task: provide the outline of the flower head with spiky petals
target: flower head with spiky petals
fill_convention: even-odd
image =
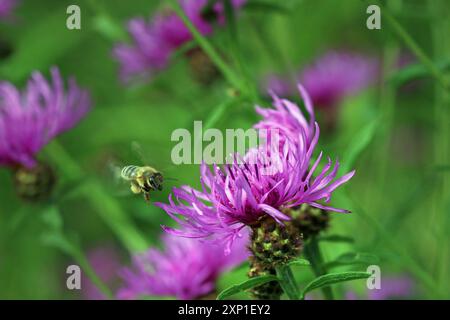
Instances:
[[[90,98],[88,92],[79,88],[74,79],[69,80],[66,91],[58,68],[51,68],[52,82],[47,82],[41,73],[35,72],[29,81],[26,89],[22,93],[10,83],[6,82],[0,83],[0,165],[11,166],[20,166],[31,168],[37,163],[36,154],[57,135],[71,128],[79,122],[90,109]]]
[[[184,239],[168,235],[163,238],[164,250],[150,249],[145,253],[134,258],[132,269],[126,269],[122,271],[122,277],[125,282],[123,288],[119,290],[118,295],[119,299],[133,299],[143,295],[164,296],[174,296],[180,299],[197,299],[214,293],[218,276],[223,272],[245,261],[249,255],[247,247],[248,241],[248,235],[237,240],[236,249],[231,255],[226,256],[223,251],[223,247],[207,242],[203,242],[196,239]]]
[[[282,211],[305,203],[321,209],[339,212],[348,212],[348,211],[328,206],[320,202],[322,200],[328,203],[334,190],[349,180],[354,175],[354,171],[336,179],[339,163],[332,164],[331,158],[320,172],[315,173],[322,158],[322,152],[313,162],[313,153],[319,139],[319,127],[316,122],[312,128],[304,118],[298,117],[301,113],[295,105],[278,100],[279,107],[288,106],[287,110],[283,109],[275,111],[288,118],[282,120],[293,126],[290,130],[280,130],[281,136],[290,143],[284,143],[277,149],[262,146],[251,150],[240,160],[237,156],[232,163],[220,168],[215,164],[210,171],[206,164],[201,165],[201,176],[202,190],[196,190],[190,187],[175,188],[169,198],[169,204],[158,203],[169,215],[181,225],[182,231],[164,227],[167,232],[180,236],[196,238],[221,238],[227,241],[226,251],[230,252],[232,243],[242,229],[256,223],[265,216],[269,216],[281,223],[291,218]],[[305,103],[312,109],[307,92],[300,86]],[[277,122],[275,129],[280,128]],[[266,170],[270,167],[277,170]],[[267,117],[275,114],[267,113]],[[268,127],[269,121],[263,127]]]
[[[273,100],[273,104],[274,108],[268,109],[266,108],[256,107],[256,112],[264,118],[259,122],[253,127],[260,130],[265,130],[270,133],[271,130],[276,130],[280,132],[281,146],[285,139],[289,139],[294,143],[298,144],[301,136],[299,133],[303,132],[305,133],[307,146],[310,144],[314,136],[315,130],[315,116],[312,102],[309,96],[303,86],[299,85],[298,89],[303,99],[306,110],[308,114],[308,118],[305,116],[297,105],[289,100],[280,98],[275,92],[271,93]]]
[[[135,18],[130,20],[128,24],[128,30],[132,38],[132,44],[119,43],[113,50],[113,56],[120,62],[121,66],[120,75],[122,80],[126,82],[138,76],[147,77],[151,77],[167,67],[173,52],[192,39],[191,33],[182,20],[173,11],[164,11],[157,13],[149,23],[141,18]],[[217,3],[210,8],[212,20],[206,17],[205,8],[207,10],[208,0],[179,0],[181,8],[200,33],[207,36],[213,33],[213,24],[224,24],[224,12],[223,3]],[[232,3],[235,8],[239,8],[244,4],[246,0],[233,0]]]

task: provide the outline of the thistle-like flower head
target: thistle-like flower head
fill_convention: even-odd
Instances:
[[[216,288],[216,280],[221,273],[245,261],[249,254],[247,249],[248,237],[243,237],[237,242],[235,251],[230,255],[226,256],[223,251],[223,247],[207,242],[202,242],[196,239],[185,239],[168,235],[163,238],[164,250],[151,249],[147,252],[134,258],[132,267],[121,272],[125,283],[118,293],[119,299],[133,299],[143,295],[174,296],[180,299],[197,299],[213,293]]]
[[[272,126],[276,130],[280,129],[280,120],[288,124],[285,129],[280,130],[280,146],[274,148],[264,145],[250,150],[243,158],[235,157],[232,163],[221,167],[214,165],[210,168],[204,163],[201,167],[201,190],[196,190],[188,186],[173,189],[173,195],[169,195],[169,204],[157,204],[182,226],[182,231],[164,227],[167,232],[184,237],[205,238],[209,237],[226,239],[227,244],[226,251],[230,252],[232,243],[243,228],[256,224],[264,217],[269,216],[279,223],[292,219],[283,212],[287,209],[305,204],[322,209],[339,212],[348,212],[322,203],[329,201],[334,190],[354,176],[353,171],[337,179],[339,162],[333,163],[330,158],[322,169],[318,170],[319,164],[323,156],[321,152],[314,160],[313,154],[319,138],[319,127],[316,122],[312,125],[301,116],[301,112],[295,104],[275,98],[276,110],[259,110],[266,119],[257,126],[268,128]],[[312,108],[307,93],[300,87],[306,103],[312,114]],[[271,124],[270,118],[280,119]]]
[[[311,65],[304,68],[300,75],[299,80],[304,86],[310,95],[312,100],[316,106],[324,108],[330,107],[334,107],[338,104],[346,97],[359,91],[375,81],[377,74],[377,63],[372,59],[361,55],[348,52],[336,51],[331,51],[320,57]]]
[[[192,34],[181,19],[174,12],[165,10],[155,14],[149,22],[141,18],[135,18],[130,20],[128,24],[128,31],[132,38],[131,44],[120,43],[113,49],[113,56],[121,63],[120,75],[122,80],[127,81],[138,76],[151,77],[167,67],[173,52],[186,43],[192,40]],[[180,6],[186,15],[201,34],[207,36],[213,33],[213,28],[214,24],[220,25],[224,23],[224,10],[222,2],[218,2],[212,6],[209,10],[212,14],[205,12],[208,8],[208,0],[179,0]],[[245,0],[233,0],[232,3],[235,8],[241,7],[245,2]]]
[[[69,79],[67,89],[65,89],[60,73],[57,68],[51,68],[51,82],[47,81],[40,72],[34,72],[25,90],[21,92],[9,82],[0,82],[0,165],[14,166],[21,166],[31,168],[36,165],[36,154],[57,135],[71,128],[79,122],[90,109],[90,97],[87,91],[79,88],[74,79]]]

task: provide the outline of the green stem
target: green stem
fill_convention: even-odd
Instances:
[[[224,7],[227,26],[228,34],[228,40],[230,44],[230,51],[236,63],[240,73],[243,78],[243,85],[245,85],[245,90],[249,93],[249,97],[256,101],[258,98],[258,88],[254,84],[248,71],[247,66],[243,59],[242,52],[240,45],[238,27],[236,21],[235,10],[230,0],[224,0]]]
[[[59,233],[53,235],[53,237],[47,239],[50,244],[56,247],[68,255],[72,257],[79,266],[91,281],[107,299],[113,299],[114,296],[109,288],[101,279],[96,273],[95,271],[84,254],[82,249],[74,241],[67,239],[63,234]]]
[[[198,44],[209,57],[222,73],[231,85],[238,89],[242,91],[246,89],[242,82],[237,76],[233,70],[228,66],[211,44],[197,29],[192,23],[186,15],[182,9],[179,3],[175,0],[170,0],[172,7],[175,12],[182,20],[191,33],[192,33],[193,37]]]
[[[205,130],[212,128],[218,123],[228,109],[234,104],[236,100],[230,99],[226,100],[216,107],[208,117],[205,122],[204,129]]]
[[[47,244],[55,247],[73,258],[78,265],[86,274],[91,281],[107,299],[112,299],[113,295],[108,287],[96,273],[80,246],[76,237],[75,236],[68,238],[63,231],[63,223],[62,216],[59,209],[56,205],[53,204],[46,208],[45,213],[42,217],[43,221],[49,226],[50,230],[44,233],[44,237],[43,239]]]
[[[100,183],[93,178],[89,178],[83,171],[81,167],[72,158],[61,145],[55,141],[46,147],[46,153],[61,171],[69,180],[76,181],[80,181],[86,179],[85,185],[81,189],[83,195],[96,210],[99,215],[115,234],[119,240],[121,240],[125,247],[132,252],[142,251],[148,248],[148,244],[144,237],[139,232],[134,224],[129,218],[127,214],[123,211],[118,202],[103,189]]]
[[[318,277],[326,274],[327,272],[324,266],[324,261],[320,249],[318,242],[316,237],[311,237],[308,242],[305,246],[304,253],[306,257],[311,264],[311,266],[316,277]],[[321,289],[326,300],[333,300],[334,298],[333,292],[331,286],[323,287]]]
[[[389,150],[391,146],[391,134],[395,119],[396,88],[392,82],[387,81],[397,62],[400,51],[397,42],[394,38],[389,36],[383,49],[383,64],[382,68],[383,80],[381,84],[380,100],[381,118],[382,127],[380,131],[380,136],[378,140],[378,147],[373,149],[376,154],[373,158],[378,163],[378,167],[376,171],[376,175],[377,185],[381,187],[380,190],[384,190],[385,183],[388,176],[389,167],[388,165],[390,160],[391,154]],[[371,195],[369,199],[372,203],[371,207],[374,212],[380,210],[379,205],[383,204],[383,200],[386,195],[382,192],[378,192],[377,196]],[[387,3],[390,10],[397,12],[401,11],[402,5],[401,0]]]
[[[299,296],[298,286],[297,285],[291,269],[289,265],[283,265],[285,266],[280,266],[276,267],[276,272],[279,279],[280,286],[281,286],[283,290],[289,298],[291,300],[298,300]]]
[[[411,274],[415,276],[430,292],[437,292],[437,295],[441,297],[446,297],[444,291],[440,290],[438,283],[430,275],[427,271],[412,258],[401,244],[394,239],[392,232],[388,232],[379,222],[370,215],[366,213],[362,206],[354,200],[348,197],[344,191],[343,195],[350,208],[355,208],[352,211],[365,221],[369,226],[374,227],[379,235],[393,251],[395,253],[403,260],[404,264],[403,264]]]
[[[439,186],[435,189],[434,212],[432,220],[433,226],[439,226],[438,237],[436,245],[436,250],[440,253],[437,258],[436,265],[437,269],[436,278],[437,282],[441,285],[441,290],[445,290],[448,283],[449,255],[448,232],[447,234],[448,223],[447,200],[449,196],[450,186],[448,175],[444,173]],[[450,158],[450,151],[448,139],[450,132],[450,111],[449,107],[450,103],[450,96],[449,92],[436,85],[435,88],[435,119],[438,130],[434,133],[435,165],[441,165],[447,162]],[[449,27],[448,20],[448,14],[446,14],[445,7],[441,0],[436,0],[433,4],[429,4],[434,19],[430,22],[434,51],[434,59],[436,60],[444,58],[450,54],[450,47],[447,43],[447,33]]]
[[[383,7],[379,1],[378,4],[382,9],[383,16],[397,35],[405,44],[415,55],[429,70],[432,75],[436,78],[443,88],[447,90],[450,88],[449,83],[445,77],[440,71],[439,69],[416,42],[409,34],[405,29],[390,12],[387,8]]]

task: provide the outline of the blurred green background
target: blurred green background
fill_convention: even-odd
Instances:
[[[343,102],[336,132],[321,137],[321,148],[334,157],[338,157],[346,168],[354,167],[358,174],[342,189],[334,193],[333,205],[352,209],[352,215],[333,214],[328,235],[345,235],[354,239],[353,243],[322,242],[327,261],[347,252],[367,253],[378,257],[382,273],[387,276],[406,275],[413,279],[415,288],[411,298],[450,298],[449,259],[450,214],[449,149],[450,106],[448,94],[425,68],[420,79],[413,79],[413,89],[408,89],[391,63],[404,52],[411,52],[382,14],[382,30],[367,30],[365,1],[306,0],[286,1],[287,11],[259,7],[245,9],[239,16],[238,29],[241,52],[252,81],[257,84],[267,72],[297,70],[327,50],[348,48],[379,58],[384,68],[379,83]],[[132,141],[141,145],[148,162],[178,181],[167,181],[164,191],[152,193],[152,200],[165,202],[172,186],[184,184],[198,185],[198,165],[173,166],[170,159],[172,131],[177,128],[192,128],[194,120],[207,121],[227,96],[230,87],[223,79],[206,88],[192,80],[186,59],[180,54],[167,70],[148,83],[125,87],[118,80],[118,63],[111,57],[111,49],[116,42],[127,37],[125,26],[127,20],[136,16],[148,17],[163,2],[144,0],[77,0],[23,0],[15,12],[16,22],[0,25],[0,40],[11,48],[11,54],[0,61],[0,79],[10,81],[20,87],[24,86],[31,72],[38,70],[48,75],[50,66],[58,66],[65,78],[73,74],[81,86],[90,89],[94,102],[94,108],[81,123],[44,149],[40,156],[54,166],[59,174],[55,204],[61,213],[64,233],[75,235],[84,252],[100,246],[115,247],[125,266],[130,258],[129,252],[105,221],[117,219],[117,210],[126,214],[150,244],[158,244],[162,224],[172,224],[162,209],[145,203],[140,196],[122,196],[117,191],[109,169],[110,160],[125,164],[142,162],[133,151]],[[65,288],[65,269],[72,259],[45,240],[58,221],[48,204],[25,204],[16,197],[9,170],[0,168],[0,299],[74,299],[83,297],[78,293]],[[442,65],[449,61],[450,43],[441,33],[448,34],[450,2],[446,1],[392,0],[388,5],[396,18],[435,64]],[[229,107],[214,126],[221,128],[249,128],[259,119],[253,107],[257,101],[244,99]],[[82,15],[82,30],[66,30],[66,7],[78,3]],[[219,282],[221,290],[246,278],[246,270],[242,268],[224,275]],[[226,27],[215,34],[211,41],[226,57],[229,46]],[[340,299],[350,289],[365,298],[364,281],[337,286]],[[295,270],[301,285],[314,277],[309,270],[299,267]],[[365,270],[363,264],[340,269]],[[88,192],[99,201],[85,201]],[[269,106],[268,101],[258,100],[262,105]],[[440,72],[448,74],[448,69],[438,68]]]

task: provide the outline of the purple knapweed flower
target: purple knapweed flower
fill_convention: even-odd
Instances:
[[[292,81],[291,81],[282,75],[273,73],[272,73],[265,76],[262,80],[261,85],[261,89],[264,93],[269,92],[273,95],[274,94],[280,96],[287,97],[291,97],[295,91]]]
[[[410,298],[414,295],[414,282],[410,277],[406,276],[393,276],[389,277],[381,277],[381,288],[379,289],[368,290],[368,299],[371,300],[403,299]]]
[[[268,133],[272,130],[277,130],[280,134],[281,142],[283,142],[286,138],[291,140],[295,143],[299,143],[299,133],[303,131],[306,136],[307,147],[313,139],[315,132],[315,116],[312,101],[303,86],[299,85],[298,89],[302,97],[309,119],[305,117],[298,106],[294,103],[286,99],[281,99],[276,92],[272,92],[273,103],[274,109],[271,109],[256,107],[256,112],[264,118],[253,127],[260,130],[267,130]]]
[[[390,300],[411,299],[416,293],[415,283],[412,278],[407,275],[398,275],[394,276],[390,275],[391,276],[383,277],[381,279],[381,284],[380,289],[368,289],[365,296],[358,295],[354,290],[350,290],[345,293],[345,300],[356,300],[360,299],[371,300]]]
[[[0,0],[0,20],[8,20],[11,18],[12,14],[12,12],[18,4],[18,1],[16,0]]]
[[[373,59],[357,54],[346,52],[332,51],[319,58],[311,65],[303,69],[298,79],[304,86],[310,95],[313,102],[317,107],[324,108],[331,108],[336,106],[346,97],[355,93],[369,85],[370,83],[374,82],[377,76],[377,63]]]
[[[159,12],[148,22],[141,18],[135,18],[130,20],[128,24],[128,30],[132,38],[132,44],[118,44],[113,51],[113,56],[121,63],[120,76],[123,81],[128,81],[136,76],[151,77],[160,71],[167,67],[173,52],[179,48],[184,44],[192,40],[192,35],[181,19],[172,11]],[[212,12],[212,23],[206,16],[205,9],[209,0],[179,0],[182,9],[190,20],[200,33],[206,36],[210,35],[213,31],[213,24],[223,24],[225,20],[224,13],[223,3],[217,3],[211,8]],[[247,0],[233,0],[232,3],[235,8],[240,8]]]
[[[102,247],[98,247],[91,250],[87,253],[87,257],[94,271],[103,282],[110,287],[114,287],[118,284],[120,279],[118,273],[121,268],[120,257],[117,251],[112,246],[106,246]],[[83,298],[90,300],[101,300],[106,299],[105,297],[88,277],[82,277],[82,290]]]
[[[226,256],[223,251],[223,247],[207,242],[203,242],[196,239],[185,239],[165,234],[163,238],[164,250],[151,249],[147,252],[134,258],[132,268],[123,270],[122,277],[125,281],[123,288],[118,291],[118,299],[134,299],[144,295],[157,296],[173,296],[179,299],[198,299],[214,293],[216,288],[216,281],[221,273],[245,261],[249,254],[247,248],[248,236],[242,237],[236,246],[236,250],[230,255]]]
[[[283,212],[287,209],[299,206],[306,203],[314,207],[337,212],[349,212],[342,209],[331,207],[319,202],[323,200],[328,203],[334,190],[349,180],[354,175],[354,171],[336,179],[339,166],[337,161],[333,164],[330,158],[325,166],[316,174],[317,169],[323,155],[321,152],[314,162],[313,155],[319,136],[319,125],[315,122],[312,127],[305,119],[296,105],[277,98],[275,100],[277,114],[258,109],[267,119],[272,116],[293,129],[280,130],[280,141],[286,141],[290,143],[283,143],[278,150],[261,147],[257,149],[250,149],[243,159],[235,158],[232,163],[220,168],[216,165],[212,166],[212,172],[206,164],[201,165],[201,178],[202,190],[196,190],[188,186],[173,189],[173,195],[169,195],[169,204],[158,203],[169,215],[181,225],[181,230],[164,227],[167,232],[179,236],[197,238],[219,238],[227,240],[226,253],[230,252],[233,240],[240,235],[241,230],[256,223],[264,216],[269,216],[280,223],[291,218]],[[305,90],[300,86],[301,93],[312,115],[312,106]],[[269,126],[270,120],[256,126]],[[275,130],[279,128],[280,123],[274,123]],[[273,165],[275,170],[266,170]]]
[[[74,79],[69,79],[66,91],[58,68],[51,68],[51,74],[52,81],[48,83],[39,71],[33,74],[25,90],[21,92],[9,82],[0,82],[0,165],[15,167],[20,166],[31,168],[37,164],[36,154],[57,135],[71,128],[79,122],[90,109],[90,98],[88,92],[79,88]]]

